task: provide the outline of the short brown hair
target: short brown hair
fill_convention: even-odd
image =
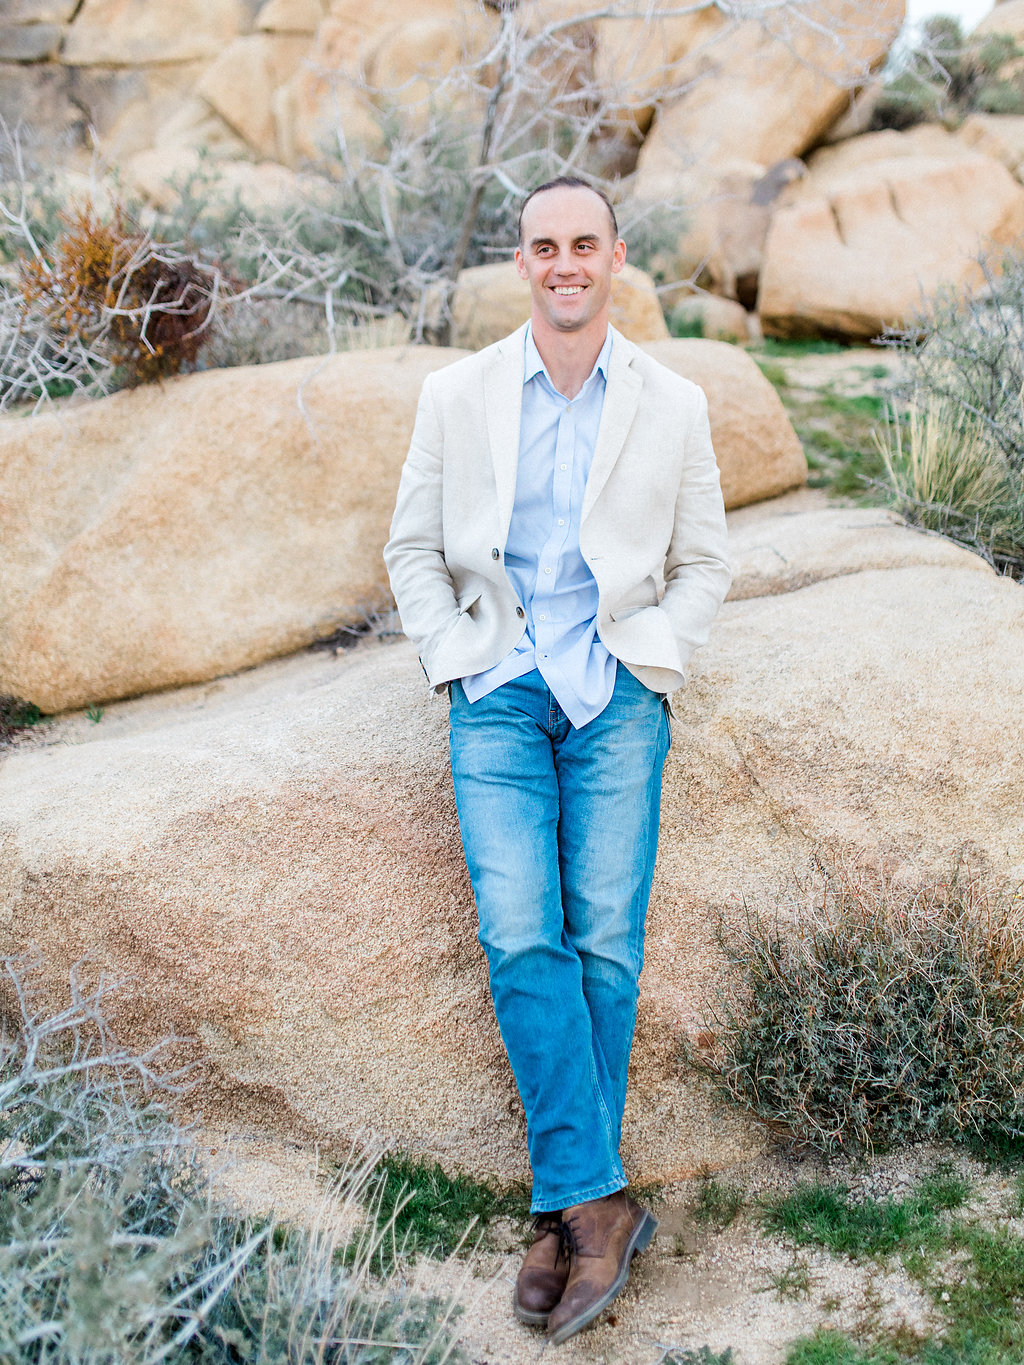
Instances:
[[[522,232],[523,216],[526,208],[533,198],[542,193],[557,188],[582,188],[590,191],[602,200],[608,211],[614,240],[618,238],[618,227],[615,212],[610,199],[602,190],[580,177],[572,175],[563,175],[542,184],[531,191],[524,200],[520,208],[518,219],[518,240],[521,248],[523,240]]]

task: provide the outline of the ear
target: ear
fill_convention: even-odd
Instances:
[[[613,249],[613,258],[611,266],[612,273],[619,273],[622,269],[625,263],[627,250],[625,242],[621,238],[616,240]]]
[[[514,253],[514,259],[517,270],[521,278],[528,279],[528,272],[521,249],[517,247]]]

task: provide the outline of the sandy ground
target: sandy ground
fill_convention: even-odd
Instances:
[[[901,354],[892,348],[873,346],[848,348],[841,351],[790,356],[763,356],[765,363],[778,367],[785,373],[789,390],[797,396],[811,397],[824,389],[838,396],[850,398],[889,392],[904,363]],[[755,347],[753,354],[760,359]]]
[[[458,1337],[472,1365],[523,1365],[543,1359],[547,1363],[656,1365],[674,1350],[707,1346],[718,1353],[731,1347],[736,1365],[782,1365],[791,1342],[823,1325],[854,1333],[903,1324],[918,1334],[936,1332],[941,1324],[928,1298],[897,1264],[860,1264],[764,1235],[748,1208],[724,1231],[697,1224],[692,1212],[699,1181],[666,1187],[654,1206],[660,1230],[648,1253],[636,1259],[627,1289],[594,1326],[560,1348],[547,1347],[543,1333],[518,1325],[510,1311],[511,1295],[526,1230],[506,1223],[488,1229],[484,1243],[470,1255],[439,1262],[421,1258],[411,1273],[419,1289],[460,1305]],[[353,1206],[330,1201],[328,1174],[316,1148],[280,1143],[258,1135],[202,1131],[199,1144],[221,1190],[254,1214],[274,1211],[280,1218],[313,1226],[333,1223],[341,1235],[356,1215]],[[853,1196],[903,1197],[921,1176],[945,1159],[973,1180],[972,1212],[1003,1211],[1010,1197],[1010,1181],[957,1154],[919,1147],[864,1163],[796,1161],[777,1151],[717,1177],[742,1187],[749,1199],[814,1178],[849,1185]]]

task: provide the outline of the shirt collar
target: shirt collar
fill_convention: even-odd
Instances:
[[[525,336],[525,351],[524,386],[541,372],[554,390],[554,387],[532,335],[532,325],[528,324]],[[600,371],[606,382],[612,343],[612,333],[609,327],[602,347],[591,373],[583,387],[590,383],[596,373]]]

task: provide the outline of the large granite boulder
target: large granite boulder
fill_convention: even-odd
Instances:
[[[665,292],[670,308],[689,289],[689,280],[696,280],[702,287],[751,309],[755,307],[764,246],[774,209],[789,185],[806,174],[804,161],[789,156],[767,168],[757,163],[732,161],[697,170],[676,180],[676,195],[684,205],[684,228],[670,249],[659,253],[656,263],[669,278],[684,282]]]
[[[464,269],[459,275],[450,303],[452,319],[451,340],[453,345],[477,351],[508,334],[527,321],[530,315],[530,288],[528,282],[520,277],[513,261],[508,260]],[[654,341],[668,338],[668,330],[653,282],[643,271],[627,264],[612,280],[611,316],[612,324],[631,340],[638,342]]]
[[[929,297],[944,287],[972,287],[984,281],[978,255],[1019,242],[1024,231],[1024,191],[1002,163],[980,154],[938,129],[930,136],[947,140],[946,147],[920,151],[910,134],[878,134],[824,149],[807,177],[789,190],[789,200],[776,209],[766,238],[757,307],[766,333],[783,336],[816,335],[869,338],[920,313]],[[901,139],[908,139],[906,156]]]
[[[280,156],[273,103],[276,92],[297,73],[310,50],[310,37],[304,34],[259,32],[237,38],[223,49],[204,73],[196,88],[197,92],[224,121],[241,136],[251,149],[262,156],[272,158]]]
[[[1002,162],[1018,181],[1024,182],[1024,116],[974,113],[967,117],[958,132],[959,138],[967,145],[984,154]]]
[[[806,483],[807,467],[803,449],[777,393],[753,359],[737,346],[716,340],[672,339],[643,345],[645,350],[662,364],[698,384],[706,393],[713,441],[721,474],[724,502],[728,510],[770,498]]]
[[[268,32],[303,33],[312,36],[326,14],[327,6],[324,0],[265,0],[258,13],[256,20],[256,30]]]
[[[0,421],[0,541],[5,547],[0,587],[0,692],[24,697],[49,712],[215,677],[301,647],[386,599],[383,549],[422,379],[464,352],[426,347],[395,347],[186,376],[34,418]],[[806,476],[800,446],[770,385],[742,350],[711,341],[663,341],[651,353],[705,387],[729,505],[775,495]]]
[[[1005,34],[1019,41],[1024,40],[1024,0],[997,0],[996,4],[978,23],[972,31],[974,35]]]
[[[809,5],[780,6],[720,34],[690,52],[685,69],[693,82],[683,97],[660,111],[639,155],[635,191],[642,200],[676,200],[694,172],[703,176],[726,163],[740,161],[768,167],[787,157],[799,156],[818,142],[847,105],[851,88],[864,82],[873,67],[882,62],[905,17],[905,0],[817,0]],[[676,69],[673,80],[684,74]]]
[[[72,716],[0,759],[0,952],[39,950],[42,1002],[62,1004],[69,967],[81,959],[130,983],[113,1005],[113,1023],[125,1042],[142,1047],[174,1030],[199,1065],[194,1102],[207,1111],[342,1147],[374,1130],[401,1147],[479,1175],[524,1176],[523,1120],[493,1017],[457,831],[446,753],[446,703],[430,696],[409,644],[281,659],[223,682],[109,707],[98,724]],[[623,1144],[628,1170],[641,1182],[682,1177],[750,1155],[762,1138],[735,1113],[723,1112],[677,1061],[681,1040],[693,1036],[722,969],[715,924],[741,920],[745,906],[793,918],[816,892],[811,858],[822,849],[905,880],[948,872],[955,850],[968,844],[977,870],[1024,877],[1024,740],[1017,716],[1024,687],[1024,595],[969,553],[902,528],[879,512],[827,508],[804,492],[733,517],[738,599],[727,603],[687,687],[678,692]]]
[[[387,586],[381,558],[422,379],[461,353],[401,346],[186,376],[38,417],[0,422],[0,541],[5,547],[0,593],[0,692],[23,696],[49,711],[209,678],[300,647],[379,602]]]
[[[5,0],[3,15],[4,22],[12,25],[31,24],[64,24],[71,18],[78,6],[78,0]]]
[[[672,325],[694,330],[701,338],[745,344],[759,339],[759,325],[756,316],[747,313],[743,306],[734,299],[708,293],[695,294],[691,293],[682,296],[671,309]]]
[[[225,44],[248,27],[248,13],[244,0],[178,0],[173,4],[154,4],[144,0],[84,0],[68,30],[62,56],[67,65],[132,66],[214,58]]]

